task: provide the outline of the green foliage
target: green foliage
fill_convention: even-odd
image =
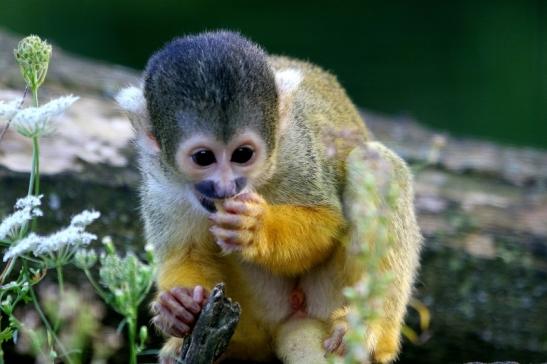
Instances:
[[[0,103],[0,117],[8,120],[19,134],[32,140],[33,150],[32,165],[27,196],[17,201],[14,213],[4,218],[0,224],[0,246],[5,248],[3,259],[7,263],[0,276],[0,309],[6,320],[0,319],[0,342],[0,364],[4,363],[2,344],[10,340],[18,341],[21,332],[26,343],[27,351],[46,361],[54,362],[59,360],[69,363],[79,363],[81,359],[81,348],[99,325],[97,317],[84,312],[89,305],[73,290],[67,292],[64,287],[63,270],[71,264],[82,270],[101,298],[124,317],[123,324],[127,324],[130,352],[129,363],[137,363],[137,352],[142,350],[148,336],[147,328],[141,326],[137,343],[137,330],[138,308],[151,288],[154,274],[153,258],[150,249],[146,253],[147,263],[143,263],[133,253],[122,257],[118,255],[111,240],[104,239],[104,250],[99,255],[88,245],[98,237],[86,231],[87,226],[100,217],[100,213],[93,211],[83,211],[72,218],[70,224],[49,235],[36,234],[36,219],[42,215],[41,204],[39,164],[39,141],[41,137],[54,131],[51,119],[62,113],[76,101],[76,97],[64,96],[39,107],[38,91],[45,79],[51,54],[51,46],[36,36],[30,36],[21,41],[14,53],[24,79],[33,96],[33,106],[21,110],[26,94],[20,102]],[[57,288],[45,298],[39,298],[34,288],[41,283],[51,270],[56,270]],[[14,309],[29,303],[33,304],[33,313],[41,320],[41,326],[31,325],[17,317]],[[63,304],[76,304],[78,314],[69,317],[63,316]],[[91,270],[98,263],[100,285],[95,281]]]
[[[392,273],[381,268],[381,261],[386,255],[392,243],[388,222],[395,207],[399,191],[394,181],[390,164],[380,157],[377,152],[364,145],[355,149],[350,155],[348,161],[348,176],[351,188],[346,192],[352,196],[351,201],[360,201],[349,206],[348,214],[356,231],[355,236],[359,237],[359,241],[353,241],[350,247],[358,258],[359,265],[364,271],[360,279],[354,286],[345,288],[344,293],[348,301],[350,308],[347,318],[348,322],[348,330],[344,338],[347,351],[343,358],[334,358],[334,363],[365,363],[370,361],[368,351],[365,346],[368,328],[371,323],[382,315],[384,298],[388,292],[389,284],[392,280]]]

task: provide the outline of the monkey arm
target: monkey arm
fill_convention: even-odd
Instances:
[[[340,234],[344,221],[341,214],[328,207],[308,207],[292,205],[266,205],[261,222],[257,227],[253,240],[250,244],[243,246],[241,253],[244,259],[261,265],[275,273],[286,274],[298,274],[305,271],[324,260],[331,251]]]
[[[223,281],[221,262],[214,258],[214,256],[203,247],[199,246],[189,246],[170,250],[165,256],[158,267],[157,280],[158,291],[166,291],[176,287],[192,287],[200,285],[209,290],[216,284]]]

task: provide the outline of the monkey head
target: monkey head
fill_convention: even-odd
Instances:
[[[267,179],[275,161],[275,154],[280,128],[280,80],[269,65],[267,56],[261,48],[237,33],[222,31],[206,33],[175,39],[166,45],[151,57],[145,69],[142,90],[122,91],[118,97],[118,102],[132,113],[142,115],[133,118],[138,131],[143,129],[153,145],[163,166],[162,173],[168,172],[181,183],[191,185],[196,198],[209,211],[214,211],[214,200],[233,197],[248,188],[255,188]],[[132,98],[141,100],[145,107],[127,101]]]

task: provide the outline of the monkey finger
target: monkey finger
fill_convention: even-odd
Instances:
[[[151,322],[157,331],[162,334],[168,336],[179,336],[178,332],[174,335],[175,333],[173,331],[172,327],[168,323],[168,322],[162,315],[158,314],[151,319]]]
[[[172,288],[169,292],[173,293],[177,292],[177,294],[186,293],[187,295],[191,295],[191,290],[190,288],[177,286],[177,287]]]
[[[217,225],[228,228],[237,229],[243,229],[251,227],[255,224],[254,219],[240,215],[238,215],[227,213],[214,213],[209,216],[209,220],[213,222]]]
[[[169,310],[164,307],[160,305],[159,310],[159,314],[154,317],[153,321],[156,327],[165,334],[177,337],[183,337],[188,334],[191,330],[189,326],[175,317]]]
[[[259,194],[252,192],[246,192],[235,197],[235,199],[244,202],[255,202],[253,203],[260,204],[265,203],[265,201]]]
[[[191,298],[191,292],[188,288],[182,287],[175,287],[169,291],[163,292],[158,296],[158,301],[151,305],[151,311],[157,315],[160,304],[164,306],[174,314],[180,316],[181,318],[189,323],[193,322],[194,315],[200,311],[199,305],[193,302]]]
[[[240,235],[239,231],[235,230],[231,230],[222,228],[218,226],[214,225],[209,229],[210,231],[217,239],[226,241],[227,240],[236,244],[239,242],[239,235]]]
[[[346,347],[343,341],[338,347],[335,352],[335,354],[340,355],[338,356],[344,357],[346,354]]]
[[[332,353],[335,352],[339,345],[338,341],[336,339],[332,338],[329,338],[325,340],[323,344],[324,348],[328,353]]]
[[[336,326],[333,331],[330,337],[324,341],[324,347],[327,352],[332,353],[340,354],[344,352],[345,348],[343,344],[343,339],[345,335],[346,331],[345,327],[340,326]]]
[[[194,301],[202,305],[204,305],[208,297],[208,293],[206,289],[203,287],[199,285],[198,285],[194,287],[193,293],[193,297]]]
[[[183,306],[173,297],[166,298],[168,299],[160,301],[160,309],[162,307],[166,309],[175,317],[181,321],[187,324],[191,324],[194,322],[195,318],[194,314],[192,313]]]
[[[262,205],[251,203],[245,203],[237,200],[229,199],[224,202],[224,209],[229,213],[233,214],[249,216],[253,217],[257,217],[261,215],[263,211]]]
[[[250,231],[244,230],[235,230],[225,229],[218,226],[211,226],[210,230],[217,240],[221,240],[228,244],[243,245],[248,245],[252,240],[253,235]]]
[[[227,242],[221,239],[217,239],[216,242],[217,244],[221,249],[223,253],[228,254],[236,251],[240,251],[242,249],[240,245],[228,243]]]
[[[157,302],[153,302],[150,306],[150,310],[153,315],[157,315],[159,312],[159,305],[161,305]]]
[[[178,287],[173,289],[171,295],[181,306],[185,308],[193,314],[198,314],[201,310],[199,304],[193,299],[191,290],[186,288]]]

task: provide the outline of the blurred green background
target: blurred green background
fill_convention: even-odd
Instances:
[[[124,64],[141,70],[152,52],[174,36],[209,29],[226,28],[239,30],[264,46],[269,52],[289,55],[312,61],[335,73],[357,104],[372,110],[398,115],[414,117],[426,124],[461,135],[484,137],[506,143],[547,147],[547,2],[542,0],[456,1],[362,1],[356,2],[334,1],[250,1],[174,0],[143,1],[131,0],[0,0],[0,26],[23,34],[35,33],[70,51],[89,57]]]

